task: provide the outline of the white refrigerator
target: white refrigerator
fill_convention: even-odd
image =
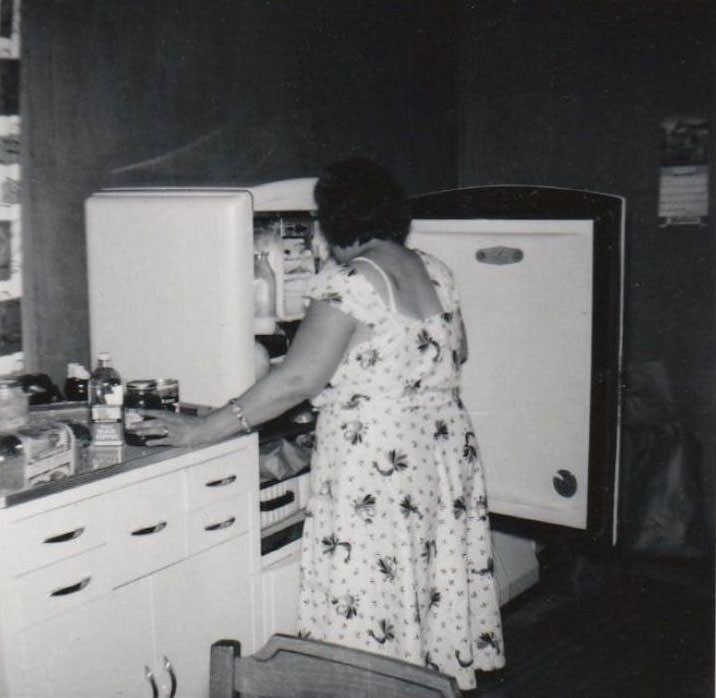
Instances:
[[[85,206],[91,355],[94,359],[98,352],[108,351],[124,380],[165,377],[179,379],[181,401],[217,407],[248,388],[254,380],[253,258],[255,221],[279,219],[281,225],[313,226],[313,178],[280,181],[251,187],[201,188],[154,188],[103,190],[89,197]],[[283,284],[281,259],[272,259],[278,286]]]
[[[507,521],[522,520],[584,532],[589,539],[613,541],[616,517],[623,221],[624,201],[619,197],[588,192],[539,187],[506,186],[469,188],[428,194],[413,198],[414,221],[408,244],[436,254],[454,269],[462,299],[471,353],[463,372],[463,399],[471,413],[485,459],[491,512]],[[101,191],[86,202],[91,352],[109,351],[124,379],[169,377],[179,379],[182,401],[219,406],[253,382],[253,307],[252,296],[254,232],[273,220],[289,238],[300,228],[315,233],[312,177],[245,187],[211,188],[152,188]],[[533,544],[524,537],[497,533],[495,560],[503,603],[537,580],[537,565]],[[273,256],[280,300],[291,271],[280,248]]]

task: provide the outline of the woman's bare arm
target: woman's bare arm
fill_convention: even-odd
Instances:
[[[284,360],[237,399],[248,424],[257,425],[276,417],[297,404],[318,394],[327,384],[343,357],[357,324],[353,318],[325,301],[312,300]],[[167,430],[167,437],[151,440],[154,445],[193,445],[222,439],[240,431],[240,425],[231,407],[227,405],[199,418],[147,410],[144,414],[156,418],[145,425],[156,430],[158,419]]]

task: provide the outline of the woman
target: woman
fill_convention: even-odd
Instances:
[[[303,635],[401,658],[455,676],[462,689],[475,687],[475,672],[504,666],[500,615],[494,579],[482,465],[473,427],[459,397],[459,368],[467,353],[453,273],[435,257],[403,246],[411,222],[405,192],[383,168],[367,160],[350,160],[328,167],[315,188],[319,223],[335,259],[317,275],[309,291],[310,305],[285,360],[240,397],[205,417],[160,416],[168,435],[155,443],[186,445],[222,438],[270,419],[309,397],[319,412],[311,474],[311,492],[304,529],[298,628]]]

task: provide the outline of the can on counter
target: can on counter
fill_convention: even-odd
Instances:
[[[157,392],[161,400],[163,408],[173,412],[177,412],[179,408],[179,382],[177,379],[165,378],[156,379]]]
[[[137,425],[142,423],[146,418],[141,414],[141,409],[162,409],[162,401],[157,391],[157,382],[153,379],[140,379],[127,382],[124,398],[124,419],[125,441],[131,445],[144,445],[145,439],[135,433]]]
[[[13,433],[0,437],[0,489],[10,489],[38,485],[53,481],[65,479],[75,471],[75,436],[68,424],[58,421],[48,420],[23,426]]]

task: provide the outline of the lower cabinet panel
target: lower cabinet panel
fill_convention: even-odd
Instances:
[[[27,696],[34,698],[97,698],[140,698],[152,696],[145,674],[146,658],[152,656],[151,608],[147,582],[143,580],[95,601],[54,617],[23,632],[22,637],[25,653],[25,668],[23,679]]]
[[[240,640],[243,654],[248,654],[254,651],[253,608],[248,561],[250,552],[248,534],[225,542],[152,576],[152,601],[155,625],[156,649],[155,667],[161,695],[171,696],[172,682],[176,685],[176,698],[204,698],[208,696],[210,647],[217,639],[228,638]]]
[[[262,615],[262,632],[261,645],[274,633],[282,633],[294,635],[297,633],[297,613],[299,589],[300,563],[300,547],[297,552],[263,569],[261,575]]]

